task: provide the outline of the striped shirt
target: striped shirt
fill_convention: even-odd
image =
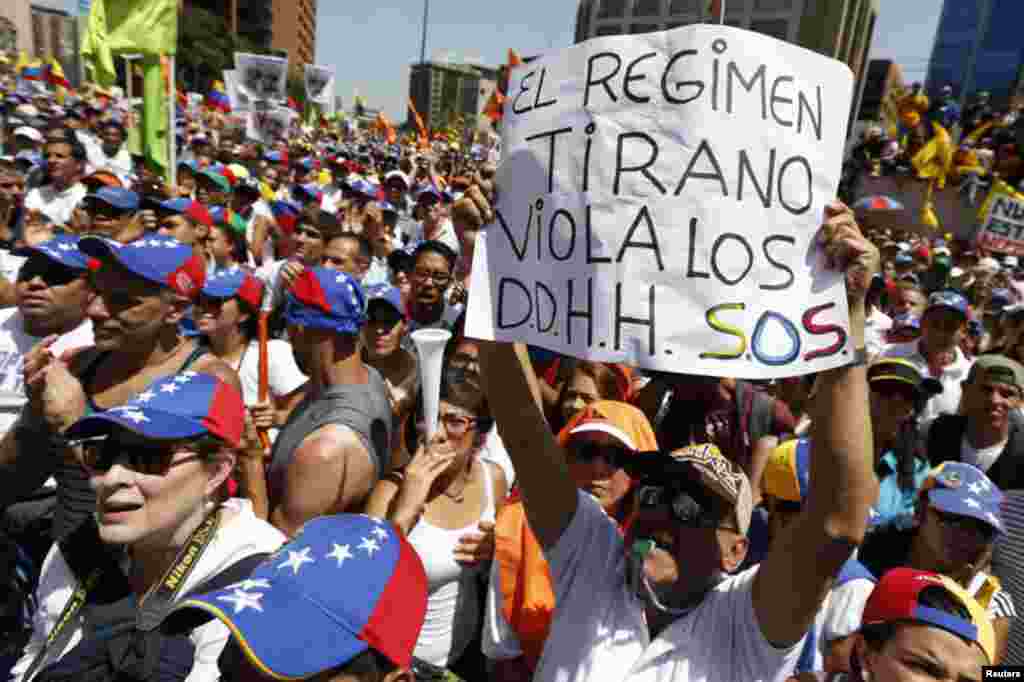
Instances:
[[[993,569],[1006,591],[1017,601],[1024,600],[1024,490],[1006,491],[1001,512],[1007,532],[997,540],[993,558]],[[1009,665],[1024,665],[1024,624],[1018,619],[1014,619],[1009,633],[1007,654],[1002,663]]]

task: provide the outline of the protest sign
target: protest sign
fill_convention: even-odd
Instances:
[[[306,93],[308,100],[319,105],[324,113],[329,114],[334,113],[334,72],[330,67],[319,66],[307,64],[304,72]]]
[[[253,100],[267,100],[284,101],[286,97],[288,59],[284,57],[243,53],[235,53],[235,58],[237,85],[246,96]]]
[[[1001,180],[996,182],[980,211],[980,223],[976,239],[978,247],[1010,255],[1024,256],[1024,194],[1015,191],[1010,185]]]
[[[223,70],[223,79],[225,86],[225,91],[228,97],[233,112],[243,112],[251,110],[251,104],[248,96],[244,94],[238,86],[237,74],[237,70]]]
[[[477,240],[466,333],[477,338],[525,342],[564,354],[667,371],[750,378],[795,375],[850,363],[854,359],[842,273],[827,269],[814,237],[837,188],[854,78],[845,64],[760,34],[724,26],[696,25],[659,33],[595,39],[517,67],[511,75],[504,117],[497,218]]]
[[[269,109],[246,112],[246,136],[250,139],[265,144],[273,144],[285,138],[293,120],[298,115],[288,107],[275,107]]]

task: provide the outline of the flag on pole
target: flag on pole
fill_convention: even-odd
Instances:
[[[94,80],[102,87],[110,87],[117,81],[113,56],[122,53],[140,53],[144,77],[142,134],[144,155],[155,170],[167,170],[169,155],[170,100],[173,94],[169,84],[173,80],[165,71],[167,67],[164,59],[176,53],[178,0],[93,0],[90,10],[88,25],[82,41],[81,53],[92,62]]]
[[[522,60],[515,50],[509,47],[508,52],[508,65],[510,69],[514,67],[523,64]]]
[[[50,84],[58,88],[58,94],[61,89],[68,89],[72,86],[66,78],[61,65],[54,57],[50,57],[50,66],[47,72],[47,79]]]
[[[177,40],[177,0],[94,0],[91,5],[88,23],[81,47],[82,54],[92,62],[95,78],[101,86],[108,87],[116,82],[116,71],[113,58],[115,54],[127,52],[155,56],[176,54]]]
[[[210,107],[216,110],[226,113],[231,112],[232,109],[229,97],[226,92],[222,81],[216,80],[213,84],[210,92],[207,97],[207,102]]]

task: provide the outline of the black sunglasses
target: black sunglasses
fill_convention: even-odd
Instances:
[[[617,445],[608,445],[591,442],[585,442],[569,448],[569,452],[572,457],[580,462],[591,463],[600,458],[615,468],[622,468],[624,461],[634,454],[630,449]]]
[[[130,468],[142,474],[164,476],[173,468],[188,462],[207,458],[207,453],[194,451],[203,449],[196,446],[197,441],[178,442],[170,445],[163,443],[125,443],[119,440],[106,436],[84,440],[77,443],[82,446],[83,462],[87,470],[96,473],[108,472],[119,459],[126,458]],[[193,451],[193,455],[175,461],[174,457],[178,452]]]
[[[639,488],[637,495],[637,502],[640,509],[661,508],[668,508],[676,522],[687,528],[704,529],[720,529],[740,532],[735,525],[722,525],[728,520],[731,510],[696,492],[678,489],[670,487],[649,485]]]
[[[26,282],[38,277],[48,286],[63,286],[69,284],[83,275],[83,272],[73,269],[41,255],[37,255],[29,258],[18,271],[18,282]]]

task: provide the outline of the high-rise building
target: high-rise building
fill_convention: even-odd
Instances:
[[[229,31],[246,38],[260,48],[287,52],[292,66],[315,62],[317,0],[185,0],[186,13],[189,6],[200,7],[224,17]]]
[[[931,93],[946,85],[952,86],[955,96],[970,95],[980,91],[990,91],[994,101],[1005,102],[1013,95],[1020,81],[1024,64],[1024,43],[1020,35],[1020,27],[1024,19],[1024,3],[1019,0],[944,0],[928,70],[926,87]]]
[[[868,67],[859,116],[860,121],[880,121],[887,125],[896,123],[897,113],[893,107],[892,94],[904,90],[902,70],[899,65],[888,59],[872,59]]]
[[[797,44],[846,63],[854,73],[857,82],[850,120],[852,125],[859,107],[859,101],[865,79],[867,63],[879,9],[879,0],[722,0],[727,25],[755,31]],[[653,32],[711,20],[709,0],[581,0],[578,5],[575,33],[576,42],[599,36]],[[947,0],[948,5],[961,0]]]
[[[29,0],[6,0],[0,3],[0,50],[7,52],[14,52],[22,50],[29,52],[33,51],[32,37],[31,12]]]
[[[76,20],[64,10],[64,3],[57,0],[33,0],[31,7],[32,48],[29,53],[34,57],[40,59],[57,58],[66,77],[73,84],[77,84],[79,72],[78,59],[78,34]]]
[[[411,65],[409,95],[428,128],[440,128],[460,117],[465,125],[475,127],[479,115],[483,110],[497,80],[497,69],[472,64],[430,61]]]

